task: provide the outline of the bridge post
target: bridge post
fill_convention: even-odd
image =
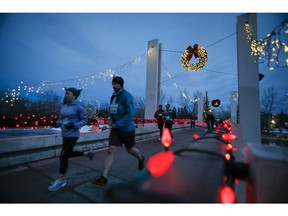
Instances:
[[[261,143],[260,122],[260,108],[259,85],[259,73],[258,56],[252,56],[251,53],[250,42],[247,41],[247,36],[245,30],[245,23],[248,22],[253,30],[253,38],[257,38],[257,14],[245,14],[237,17],[237,46],[238,68],[238,83],[239,105],[239,125],[241,129],[241,134],[244,144],[247,144],[249,142]]]
[[[153,39],[155,40],[148,41],[148,51],[147,62],[146,83],[146,87],[145,108],[145,114],[144,118],[154,118],[154,114],[160,102],[160,93],[161,71],[161,56],[160,51],[161,45],[158,41],[158,39]]]

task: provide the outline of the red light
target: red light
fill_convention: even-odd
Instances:
[[[161,136],[161,141],[163,145],[163,146],[167,148],[171,146],[172,140],[171,134],[168,128],[165,128],[163,131],[162,138]]]
[[[147,167],[152,176],[157,177],[162,176],[169,168],[173,162],[174,160],[174,153],[171,151],[166,151],[164,152],[158,153],[158,154],[153,156],[149,159],[147,163]]]
[[[233,147],[231,143],[228,143],[226,146],[226,150],[231,150]]]
[[[195,140],[197,140],[201,137],[197,134],[194,134],[193,136]]]
[[[235,135],[232,133],[224,133],[226,134],[222,134],[222,138],[227,141],[229,140],[233,140],[237,139],[236,135]]]
[[[220,193],[220,203],[235,203],[236,198],[234,190],[230,187],[229,186],[225,186],[221,188]]]
[[[231,157],[230,154],[226,153],[225,156],[226,160],[230,160]]]
[[[215,132],[217,134],[219,134],[220,130],[218,129],[216,129]]]

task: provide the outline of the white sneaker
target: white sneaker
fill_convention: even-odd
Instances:
[[[66,186],[67,185],[66,180],[56,179],[55,181],[51,183],[51,184],[48,188],[49,191],[55,191],[61,188]]]

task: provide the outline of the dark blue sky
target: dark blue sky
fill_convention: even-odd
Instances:
[[[5,89],[17,89],[17,85],[34,87],[34,91],[40,86],[42,90],[50,88],[62,94],[61,87],[66,86],[78,86],[84,89],[80,98],[85,99],[99,100],[101,103],[108,102],[112,92],[110,76],[103,74],[112,72],[124,78],[125,82],[124,87],[136,97],[145,97],[146,63],[147,42],[157,38],[162,45],[162,77],[162,89],[166,96],[163,102],[165,104],[171,95],[174,100],[172,106],[178,106],[177,102],[181,91],[187,90],[191,99],[196,91],[207,92],[210,99],[220,98],[224,106],[229,104],[231,91],[237,91],[237,67],[236,32],[237,16],[244,13],[231,13],[225,12],[223,13],[4,13],[0,14],[0,85]],[[196,72],[185,71],[180,60],[182,52],[190,45],[194,45],[196,43],[204,47],[208,53],[208,61],[204,68]],[[259,70],[266,76],[260,83],[260,90],[274,85],[283,95],[288,93],[287,77],[288,73],[287,68],[270,71],[265,63],[260,65]],[[277,26],[287,19],[288,14],[272,13],[258,13],[258,38],[263,38]],[[43,87],[41,83],[52,83]],[[176,76],[170,80],[170,76]]]

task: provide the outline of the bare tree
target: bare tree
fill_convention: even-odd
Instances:
[[[178,103],[181,107],[185,107],[191,109],[191,101],[189,95],[189,91],[185,89],[184,90],[180,92],[180,94],[178,98]]]
[[[168,103],[171,105],[174,101],[173,97],[171,96],[170,96],[167,102]]]
[[[280,128],[285,128],[285,119],[284,121],[285,117],[283,110],[287,105],[287,97],[286,95],[280,96],[277,89],[276,90],[274,86],[272,86],[265,89],[263,90],[261,98],[261,113],[262,111],[261,120],[261,128],[263,129],[267,128],[268,129],[268,133],[270,133],[270,127],[271,129],[273,124],[272,121],[275,120],[275,115],[273,115],[273,112],[280,112],[277,116],[277,126]]]
[[[265,89],[263,90],[261,98],[261,110],[262,112],[267,114],[271,114],[276,111],[278,112],[283,111],[283,108],[287,102],[287,96],[285,95],[279,95],[278,90],[273,86],[272,86]]]
[[[144,118],[145,104],[144,100],[141,96],[137,96],[135,97],[134,98],[135,113],[135,117],[138,118]]]
[[[39,116],[43,116],[56,115],[60,113],[61,105],[61,98],[56,92],[51,89],[49,89],[40,94],[38,94],[37,100],[32,103],[32,107],[31,107]]]
[[[163,92],[163,90],[161,90],[160,95],[160,104],[162,104],[162,103],[165,99],[166,98],[166,94],[167,93]]]

